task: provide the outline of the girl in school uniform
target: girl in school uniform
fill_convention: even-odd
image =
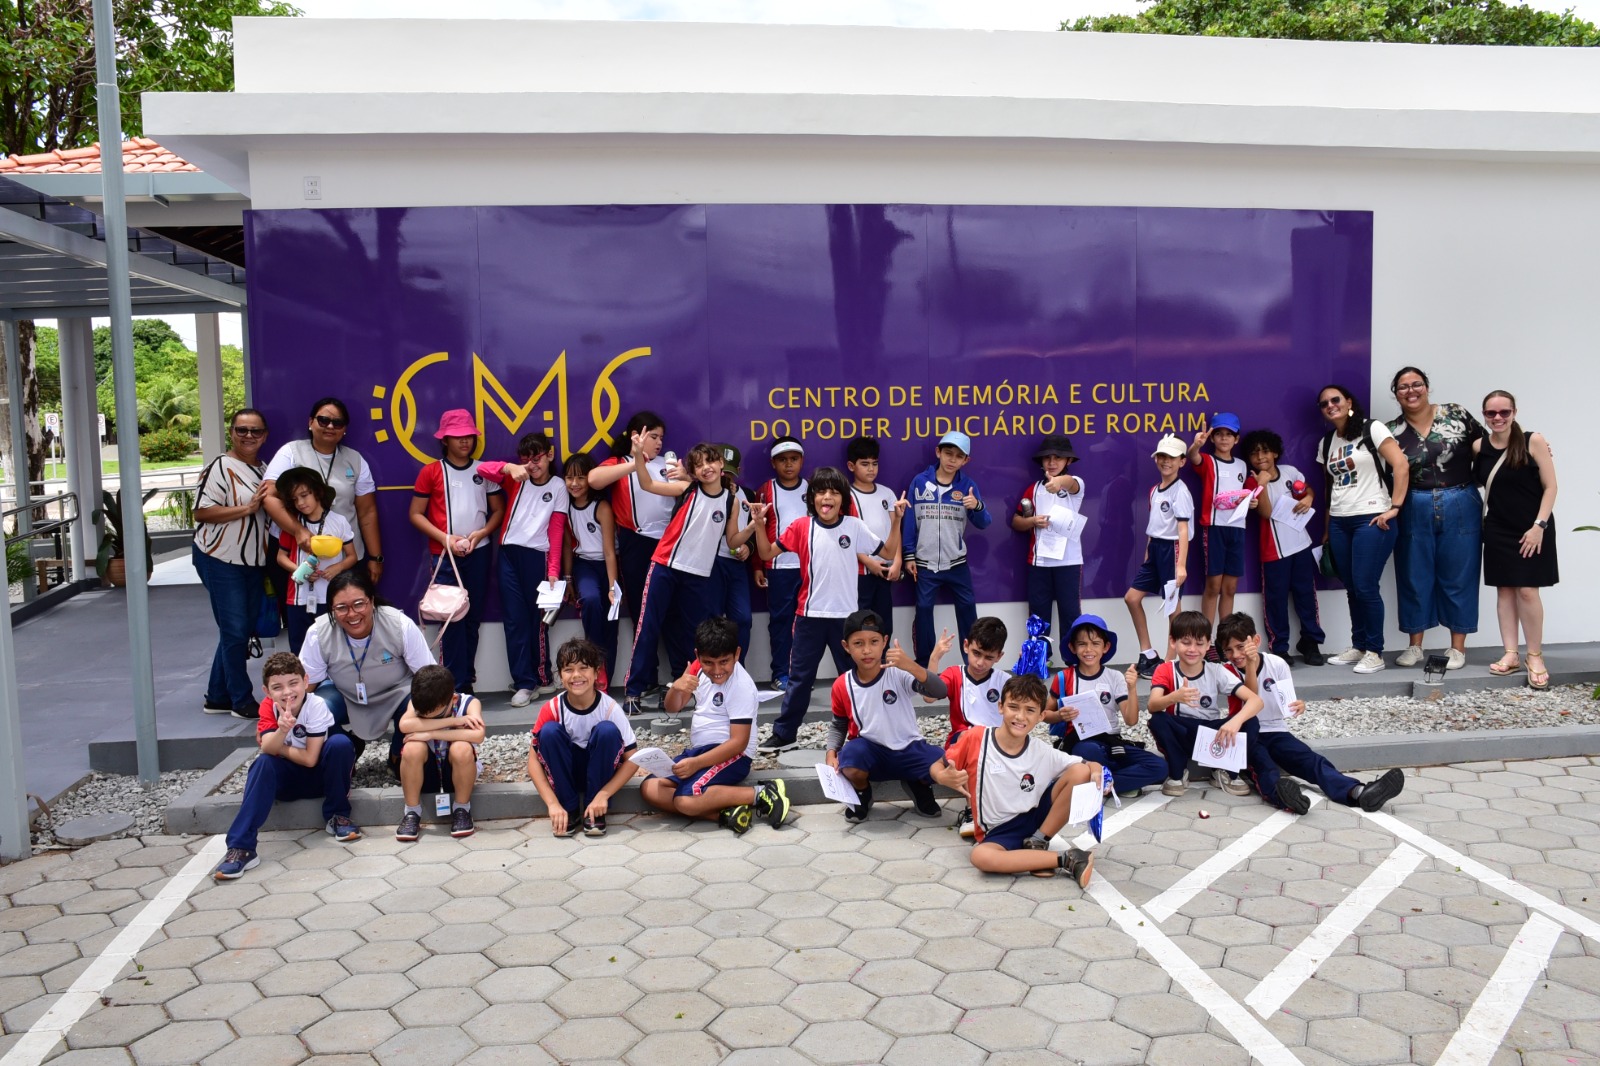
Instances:
[[[567,517],[567,536],[563,554],[563,571],[568,577],[568,596],[577,604],[586,638],[602,650],[604,658],[598,681],[600,690],[604,693],[614,672],[617,647],[618,620],[609,617],[610,609],[619,599],[619,564],[615,546],[616,528],[611,503],[589,489],[588,476],[597,466],[589,453],[580,453],[568,459],[564,471],[569,497]]]

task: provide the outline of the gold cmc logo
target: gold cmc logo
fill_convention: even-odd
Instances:
[[[650,346],[626,350],[609,361],[599,374],[590,393],[589,404],[593,433],[577,447],[572,444],[566,351],[555,360],[525,403],[519,403],[475,352],[472,357],[473,387],[473,410],[479,427],[488,428],[487,413],[492,413],[513,438],[522,435],[524,424],[536,410],[542,410],[543,434],[553,440],[563,458],[613,440],[609,431],[621,412],[620,399],[611,378],[615,371],[628,362],[653,354]],[[393,438],[413,457],[425,465],[437,459],[437,455],[416,445],[413,438],[418,428],[418,406],[411,386],[418,373],[451,360],[449,352],[435,352],[418,358],[403,370],[392,389],[382,385],[373,387],[372,396],[377,401],[388,400],[388,407],[372,406],[369,417],[378,426],[373,437],[381,444]],[[473,458],[481,458],[486,442],[481,435]],[[424,426],[425,443],[431,444],[431,422]],[[554,388],[553,402],[545,397]]]

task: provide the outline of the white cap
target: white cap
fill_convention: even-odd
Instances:
[[[1168,434],[1161,439],[1151,457],[1164,455],[1181,458],[1187,454],[1188,449],[1181,439],[1174,435]]]
[[[804,453],[804,449],[802,445],[796,441],[790,440],[777,442],[770,450],[770,457],[775,458],[788,453]]]

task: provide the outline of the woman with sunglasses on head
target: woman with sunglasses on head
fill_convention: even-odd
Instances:
[[[1485,396],[1481,410],[1489,434],[1473,444],[1475,481],[1483,487],[1486,510],[1482,525],[1484,583],[1496,588],[1498,620],[1505,652],[1489,669],[1495,675],[1508,675],[1523,669],[1518,657],[1518,629],[1526,639],[1528,686],[1541,690],[1549,687],[1549,673],[1542,656],[1543,609],[1539,589],[1559,583],[1553,509],[1557,493],[1556,473],[1549,444],[1541,434],[1526,432],[1516,420],[1516,400],[1508,391],[1496,390]]]
[[[196,526],[192,554],[195,569],[208,593],[219,636],[205,693],[204,712],[255,719],[257,703],[246,667],[248,643],[260,613],[268,548],[266,516],[261,506],[267,494],[259,453],[269,431],[264,414],[251,407],[235,412],[229,424],[231,447],[202,470],[196,492],[194,516]]]
[[[1352,626],[1352,647],[1326,661],[1331,664],[1353,666],[1357,673],[1372,673],[1383,669],[1384,607],[1379,588],[1380,578],[1397,539],[1397,521],[1407,494],[1409,468],[1399,446],[1384,423],[1368,418],[1359,400],[1347,388],[1332,383],[1319,391],[1318,408],[1332,428],[1319,445],[1317,459],[1328,479],[1329,517],[1323,548],[1332,554],[1339,578],[1345,584]]]
[[[1402,413],[1387,424],[1409,463],[1409,492],[1405,495],[1395,556],[1400,629],[1409,635],[1409,645],[1395,661],[1404,668],[1422,665],[1426,630],[1442,624],[1451,632],[1447,669],[1456,670],[1465,665],[1465,641],[1478,625],[1482,505],[1474,486],[1473,454],[1485,430],[1475,417],[1461,404],[1431,402],[1429,377],[1418,368],[1408,366],[1395,373],[1390,386]]]
[[[336,397],[324,397],[313,403],[308,420],[308,438],[284,444],[268,463],[264,480],[270,491],[263,503],[271,519],[298,542],[303,550],[309,547],[311,533],[300,521],[292,505],[276,494],[276,479],[287,470],[297,466],[316,470],[336,493],[332,511],[345,519],[355,532],[354,544],[357,558],[376,584],[381,578],[383,559],[376,504],[376,486],[369,466],[359,453],[343,444],[350,420],[346,405]]]

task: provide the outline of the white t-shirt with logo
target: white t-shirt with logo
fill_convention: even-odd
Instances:
[[[1176,541],[1179,535],[1178,526],[1179,521],[1194,522],[1194,505],[1191,493],[1182,480],[1175,480],[1172,485],[1163,490],[1159,484],[1150,490],[1150,510],[1146,532],[1149,538]]]
[[[1287,558],[1311,546],[1312,542],[1307,527],[1296,527],[1291,523],[1265,517],[1261,520],[1271,523],[1271,534],[1277,546],[1277,558],[1282,559]],[[1264,491],[1271,505],[1276,506],[1278,500],[1287,497],[1291,497],[1290,484],[1303,480],[1303,476],[1297,468],[1287,465],[1279,465],[1277,479],[1266,484]]]
[[[548,529],[550,517],[555,513],[568,510],[569,496],[565,481],[557,477],[552,477],[541,485],[530,482],[522,483],[515,495],[503,527],[502,544],[535,548],[542,551],[549,547]]]
[[[1260,655],[1257,683],[1264,709],[1256,715],[1261,732],[1290,732],[1287,719],[1290,711],[1282,697],[1283,692],[1282,685],[1286,682],[1292,687],[1292,676],[1288,663],[1279,656],[1263,651]]]
[[[744,755],[753,758],[758,750],[755,725],[759,706],[757,686],[741,664],[736,664],[729,678],[721,684],[714,684],[702,671],[699,676],[690,731],[690,747],[724,744],[730,737],[732,723],[748,723],[751,729]]]
[[[331,710],[323,699],[314,693],[307,693],[296,719],[296,723],[284,740],[286,746],[300,750],[306,750],[309,738],[326,736],[336,726],[336,720]],[[258,736],[277,729],[280,716],[277,704],[269,698],[263,700],[259,711]]]
[[[803,575],[797,605],[797,615],[816,618],[845,618],[858,609],[858,553],[875,554],[883,546],[861,519],[844,514],[830,527],[811,515],[795,520],[780,535],[777,544],[798,557]]]
[[[580,507],[570,502],[569,496],[568,517],[568,527],[574,539],[576,557],[589,561],[603,562],[605,547],[598,515],[599,500],[591,496],[588,506]]]
[[[916,723],[915,679],[910,673],[895,667],[885,667],[871,683],[860,682],[854,667],[835,680],[832,690],[832,712],[837,717],[847,719],[847,738],[860,737],[892,750],[900,750],[924,739]]]
[[[1048,794],[1053,782],[1069,767],[1084,760],[1056,749],[1049,743],[1034,737],[1027,737],[1023,750],[1016,755],[1007,754],[995,742],[993,728],[969,729],[946,754],[947,764],[968,773],[968,792],[980,836],[1038,807]]]
[[[1013,676],[1003,669],[994,668],[984,680],[973,680],[964,665],[957,664],[945,669],[940,675],[949,693],[952,734],[976,726],[999,727],[1002,723],[1000,699],[1005,683]]]
[[[1032,503],[1035,516],[1049,516],[1051,523],[1047,530],[1055,536],[1064,538],[1063,553],[1055,558],[1040,550],[1040,541],[1045,529],[1034,529],[1030,535],[1033,541],[1033,550],[1030,565],[1044,567],[1083,565],[1082,537],[1069,534],[1069,524],[1079,512],[1084,496],[1083,480],[1073,475],[1078,481],[1078,491],[1074,494],[1065,489],[1053,493],[1046,490],[1044,480],[1037,481],[1030,488],[1026,496]]]
[[[1208,721],[1220,720],[1227,715],[1227,700],[1244,684],[1235,674],[1219,663],[1203,662],[1200,674],[1194,677],[1183,674],[1178,661],[1167,661],[1159,665],[1151,681],[1152,688],[1163,688],[1169,695],[1188,684],[1199,691],[1198,702],[1194,704],[1182,703],[1176,704],[1165,713],[1176,713],[1181,716]]]

